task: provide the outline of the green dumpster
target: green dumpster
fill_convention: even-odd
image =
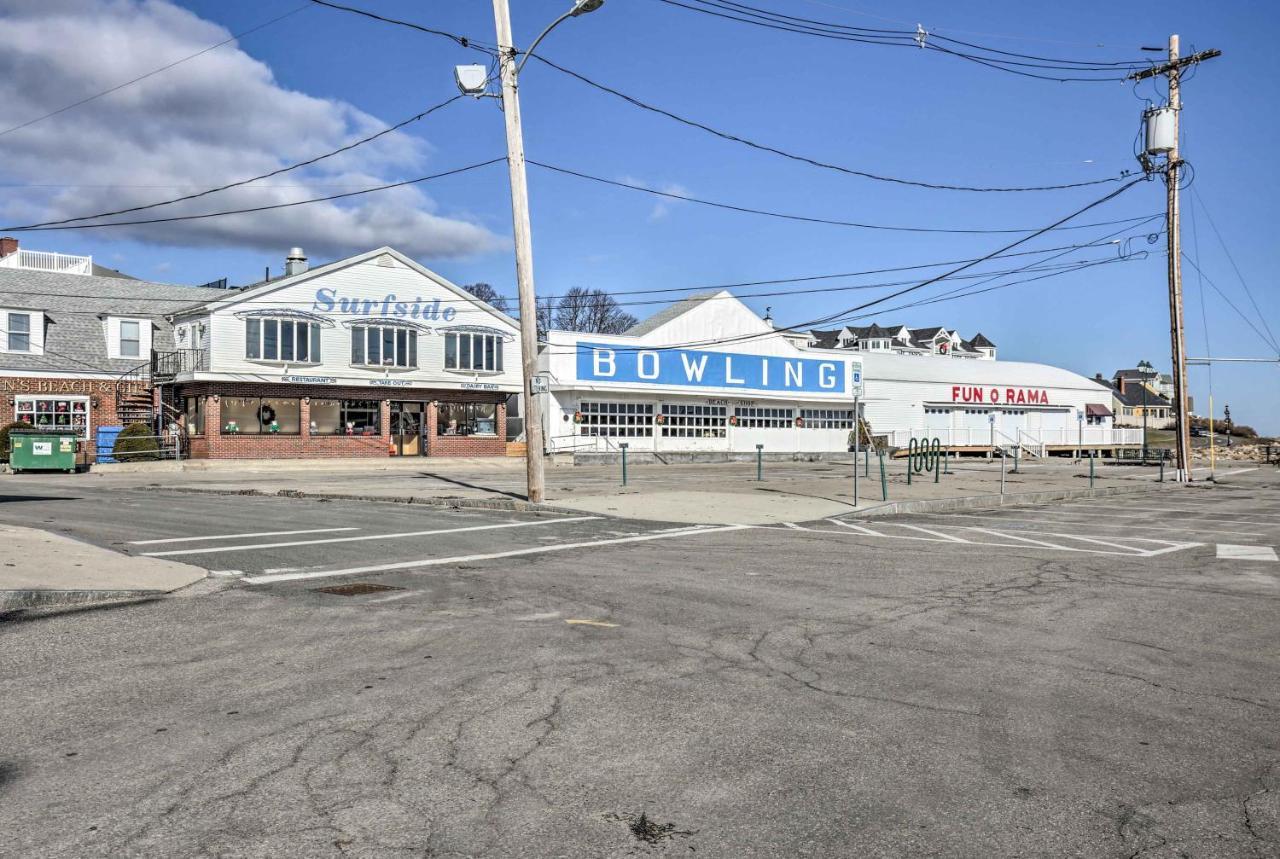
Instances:
[[[78,430],[66,430],[34,428],[30,429],[15,428],[10,431],[10,447],[9,462],[11,470],[15,472],[26,470],[62,470],[72,474],[77,468],[77,442],[79,435]]]

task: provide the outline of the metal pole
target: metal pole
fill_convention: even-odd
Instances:
[[[1018,473],[1019,459],[1019,448],[1014,446],[1014,461],[1013,466],[1012,473]]]
[[[627,452],[629,445],[628,443],[620,443],[619,447],[621,451],[622,481],[622,486],[626,487],[628,482],[627,465]]]
[[[1210,478],[1212,481],[1215,477],[1216,459],[1216,451],[1214,431],[1214,408],[1212,395],[1209,396],[1209,422],[1208,426],[1209,430],[1210,456]]]
[[[1144,467],[1148,457],[1148,389],[1144,380],[1143,385],[1143,430],[1142,459]]]
[[[544,435],[542,402],[532,391],[532,380],[537,371],[536,299],[534,286],[531,232],[515,50],[507,0],[493,0],[502,86],[502,101],[505,124],[512,203],[518,294],[523,384],[526,410],[525,427],[527,446],[527,497],[530,502],[540,503],[544,496]]]
[[[1089,473],[1090,489],[1094,488],[1096,451],[1090,451],[1090,469]]]
[[[762,456],[763,444],[756,444],[757,458],[757,481],[762,481]]]
[[[1164,482],[1164,458],[1163,453],[1160,458],[1159,469],[1159,482],[1162,483]]]
[[[1005,495],[1005,466],[1006,458],[1003,454],[1000,456],[1001,467],[1000,495]]]
[[[877,450],[879,459],[881,484],[882,488],[882,500],[887,502],[888,498],[887,485],[887,480],[883,450]]]
[[[853,504],[855,508],[858,503],[858,478],[857,459],[861,448],[860,441],[860,430],[858,396],[854,397],[854,437],[855,441],[854,446],[853,471]]]
[[[912,486],[912,475],[916,454],[916,440],[913,438],[909,440],[907,463],[907,485]]]

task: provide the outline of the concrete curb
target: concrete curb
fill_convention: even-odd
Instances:
[[[164,597],[168,592],[160,590],[65,590],[32,589],[28,590],[0,590],[0,613],[24,610],[75,607],[83,607],[91,605],[111,605],[128,602],[148,601]]]
[[[1009,506],[1018,506],[1068,500],[1099,498],[1136,493],[1150,490],[1150,486],[1127,486],[1096,489],[1066,489],[1031,492],[964,496],[949,498],[891,502],[874,507],[855,511],[848,515],[862,517],[915,513],[924,513]]]
[[[545,512],[570,515],[580,515],[581,511],[544,504],[538,504],[518,499],[494,499],[447,497],[436,498],[412,496],[394,496],[317,492],[288,489],[270,492],[254,489],[228,489],[193,487],[147,486],[135,488],[143,490],[231,496],[238,496],[395,503],[448,508],[467,508],[524,512]]]

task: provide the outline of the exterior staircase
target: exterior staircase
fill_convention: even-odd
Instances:
[[[163,459],[180,458],[190,450],[190,440],[181,417],[181,411],[174,403],[165,401],[163,384],[173,379],[175,375],[164,366],[157,368],[157,355],[153,353],[151,360],[124,373],[117,379],[115,390],[116,412],[121,427],[141,423],[149,427],[156,438]],[[169,432],[170,426],[177,426],[180,432],[175,436]],[[168,391],[172,397],[172,387]]]

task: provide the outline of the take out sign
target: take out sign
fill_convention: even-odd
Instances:
[[[1011,388],[964,386],[951,386],[952,402],[995,404],[1032,404],[1049,405],[1049,400],[1046,389]]]

